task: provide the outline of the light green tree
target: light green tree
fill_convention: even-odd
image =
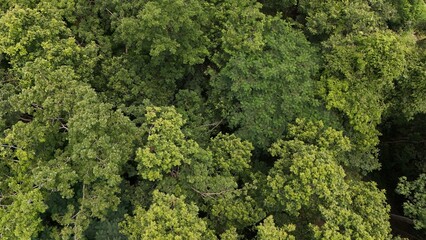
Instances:
[[[88,43],[84,46],[77,44],[75,37],[73,37],[71,31],[66,27],[66,23],[62,20],[61,11],[53,6],[46,2],[42,1],[34,8],[29,8],[16,5],[8,10],[0,19],[0,54],[4,54],[5,58],[12,66],[13,71],[21,75],[26,73],[22,73],[22,68],[27,62],[31,62],[40,57],[48,60],[51,64],[56,66],[65,65],[72,66],[74,71],[88,81],[93,78],[93,68],[96,63],[97,46],[92,42]]]
[[[143,127],[146,128],[148,135],[147,140],[144,147],[137,150],[136,157],[136,161],[139,162],[138,170],[142,177],[143,178],[152,181],[163,179],[163,175],[169,172],[183,164],[190,164],[192,159],[192,155],[196,154],[199,149],[198,144],[191,140],[186,140],[184,135],[181,130],[184,121],[174,108],[170,107],[161,108],[157,107],[147,107],[145,117],[146,115],[146,121]]]
[[[316,123],[300,120],[291,128],[303,134],[290,140],[278,140],[270,149],[271,155],[279,158],[270,171],[267,181],[266,204],[285,223],[292,223],[296,225],[295,236],[303,238],[309,237],[315,239],[386,239],[390,236],[389,209],[385,201],[384,191],[379,191],[374,183],[366,183],[348,179],[343,168],[338,163],[337,159],[339,155],[349,150],[349,140],[334,129],[322,130],[322,122]]]
[[[121,223],[122,231],[129,239],[199,239],[204,238],[211,239],[215,239],[214,235],[208,230],[206,221],[198,217],[198,208],[194,203],[189,204],[185,202],[185,198],[162,193],[158,191],[153,191],[153,201],[149,208],[146,210],[138,206],[134,212],[134,216],[126,216],[126,220]]]
[[[264,220],[262,224],[260,224],[257,228],[258,232],[257,235],[257,239],[262,240],[272,239],[281,240],[293,240],[296,238],[292,235],[288,233],[291,232],[295,230],[295,225],[288,225],[281,227],[276,227],[274,221],[273,216],[269,216]]]
[[[33,187],[40,190],[45,202],[57,193],[63,198],[47,206],[52,219],[59,224],[62,237],[73,236],[80,239],[93,217],[103,219],[109,210],[115,209],[120,201],[119,197],[122,166],[129,160],[132,153],[135,128],[128,118],[124,117],[120,112],[113,111],[110,105],[100,102],[95,92],[87,84],[77,81],[78,77],[68,65],[56,69],[45,60],[38,59],[32,64],[27,64],[23,70],[24,74],[22,80],[32,84],[10,99],[10,103],[15,111],[23,113],[26,117],[5,132],[5,137],[0,140],[3,146],[2,157],[6,160],[6,171],[3,176],[8,176],[6,183],[21,182],[27,186],[27,191]],[[6,192],[12,191],[9,184],[3,184],[2,189]],[[25,226],[18,224],[16,231]]]
[[[9,185],[15,185],[9,188],[7,192],[4,186],[5,182],[0,180],[0,238],[9,240],[16,239],[30,239],[36,236],[38,232],[42,230],[42,222],[38,214],[45,211],[47,207],[44,203],[42,194],[39,188],[24,187],[20,186],[18,182],[9,182]],[[0,175],[1,179],[5,176]]]
[[[324,45],[325,68],[321,77],[321,93],[329,109],[334,109],[343,114],[347,118],[346,129],[352,140],[354,147],[353,157],[350,161],[350,166],[366,171],[370,171],[376,169],[380,166],[377,160],[375,147],[379,143],[377,125],[382,121],[382,116],[389,105],[385,100],[389,95],[394,87],[394,82],[402,73],[406,64],[405,54],[406,50],[400,39],[395,33],[388,31],[367,34],[356,34],[343,37],[337,35],[330,38]]]

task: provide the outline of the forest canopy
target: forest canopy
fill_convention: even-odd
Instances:
[[[426,5],[425,0],[321,0],[126,0],[1,0],[0,5],[0,239],[296,239],[425,239],[426,235]],[[401,218],[409,227],[400,227]]]

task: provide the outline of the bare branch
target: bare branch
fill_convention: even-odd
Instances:
[[[105,8],[108,13],[112,16],[114,14],[107,8]]]
[[[229,192],[239,191],[236,189],[225,190],[218,192],[202,192],[192,187],[191,186],[192,190],[193,190],[199,194],[204,198],[210,197],[208,198],[214,198],[215,196],[219,196]]]
[[[21,116],[20,119],[21,120],[24,122],[31,122],[32,120],[32,118],[25,118]]]
[[[1,146],[6,148],[17,149],[18,147],[14,145],[4,144],[1,145]]]
[[[60,129],[65,129],[68,133],[69,128],[68,130],[67,124],[66,126],[65,124],[61,122],[61,126]]]
[[[40,109],[42,110],[45,109],[41,106],[37,104],[33,103],[32,102],[31,106],[37,109]]]
[[[210,130],[209,128],[209,132],[211,132],[215,129],[222,123],[224,119],[221,119],[221,120],[215,123],[212,124],[214,124],[212,128]]]

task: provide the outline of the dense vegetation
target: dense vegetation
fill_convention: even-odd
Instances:
[[[350,239],[391,239],[399,234],[391,231],[390,217],[392,213],[405,216],[422,235],[426,230],[426,7],[425,0],[258,0],[1,0],[0,8],[0,239]]]

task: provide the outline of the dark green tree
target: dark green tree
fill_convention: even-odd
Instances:
[[[314,48],[308,43],[301,32],[292,29],[291,25],[281,19],[268,19],[263,22],[264,47],[260,50],[251,52],[240,52],[235,54],[226,65],[212,81],[212,94],[216,98],[214,104],[220,110],[223,117],[228,120],[229,126],[235,129],[238,136],[251,142],[257,146],[264,148],[268,146],[285,132],[286,125],[298,116],[316,115],[313,84],[312,78],[318,67]]]

